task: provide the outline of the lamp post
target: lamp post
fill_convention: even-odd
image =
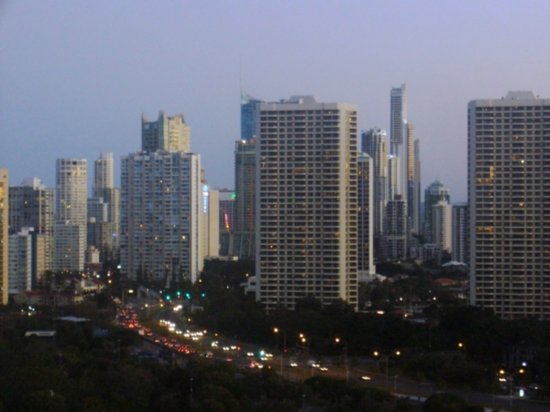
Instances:
[[[346,383],[349,383],[349,375],[348,356],[348,348],[347,341],[345,341],[343,347],[344,358],[344,362],[346,378]],[[338,337],[335,338],[335,343],[339,344],[341,341],[342,340]]]
[[[378,358],[382,359],[385,363],[386,386],[387,387],[389,387],[390,383],[389,382],[389,359],[392,355],[396,357],[402,356],[400,350],[396,350],[389,354],[383,355],[382,356],[380,352],[376,350],[374,351],[373,352],[373,356],[378,359]]]
[[[286,333],[285,331],[281,331],[278,327],[274,327],[273,329],[273,333],[278,335],[278,334],[282,332],[283,338],[283,345],[281,350],[280,361],[280,371],[281,377],[283,376],[284,360],[284,353],[286,349]]]

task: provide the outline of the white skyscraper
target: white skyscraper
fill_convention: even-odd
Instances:
[[[432,231],[432,242],[438,245],[441,251],[451,252],[452,246],[452,206],[447,201],[443,200],[432,206],[432,223],[431,227]]]
[[[391,154],[398,158],[399,166],[399,178],[396,182],[396,195],[401,195],[401,198],[406,201],[407,197],[408,145],[407,120],[408,112],[407,89],[406,84],[402,84],[400,87],[392,88],[391,92],[390,109],[390,142]]]
[[[54,255],[54,271],[76,271],[83,270],[85,256],[87,233],[87,159],[69,159],[56,159],[56,178],[55,215],[54,236],[55,240]]]
[[[269,310],[280,304],[293,309],[297,300],[311,295],[326,305],[342,299],[357,308],[357,152],[356,107],[339,103],[317,103],[312,96],[296,96],[287,101],[260,104],[260,133],[256,149],[257,191],[256,201],[257,221],[256,254],[257,298]]]
[[[4,305],[8,304],[9,275],[8,274],[9,250],[8,220],[9,203],[8,186],[9,188],[8,174],[8,170],[0,167],[0,304]]]

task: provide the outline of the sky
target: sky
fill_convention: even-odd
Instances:
[[[109,0],[72,0],[28,1],[0,0],[0,166],[9,168],[11,186],[20,183],[25,177],[38,176],[48,187],[55,184],[55,159],[63,157],[88,158],[90,177],[99,152],[113,151],[118,171],[121,156],[140,150],[141,113],[155,120],[160,109],[171,115],[182,113],[191,129],[192,151],[200,154],[208,181],[213,187],[234,187],[234,143],[240,136],[240,90],[262,100],[272,101],[298,94],[313,94],[318,101],[357,104],[360,130],[376,127],[389,129],[390,88],[408,83],[409,122],[414,123],[421,147],[422,189],[437,179],[450,188],[452,201],[467,200],[467,102],[479,98],[500,98],[510,90],[530,90],[542,97],[550,97],[550,0],[480,0],[409,1],[375,0],[257,1]]]

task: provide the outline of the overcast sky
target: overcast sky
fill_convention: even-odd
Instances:
[[[233,188],[234,141],[240,136],[240,77],[244,91],[262,100],[275,100],[297,94],[313,94],[318,101],[354,103],[359,107],[359,129],[378,127],[389,129],[389,99],[391,87],[407,82],[409,94],[409,121],[416,125],[416,136],[421,140],[422,188],[437,178],[450,188],[452,201],[466,200],[466,110],[469,99],[502,97],[509,90],[531,90],[542,97],[550,97],[550,0],[444,1],[324,1],[206,1],[74,0],[28,1],[0,0],[0,167],[8,167],[12,186],[28,176],[38,176],[48,185],[53,186],[56,157],[83,157],[89,160],[89,175],[94,161],[102,151],[114,151],[118,171],[120,156],[140,150],[140,113],[154,120],[161,108],[171,115],[182,112],[192,131],[192,151],[200,153],[208,181],[214,186]]]

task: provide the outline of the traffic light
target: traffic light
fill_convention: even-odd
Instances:
[[[171,296],[170,295],[166,295],[166,300],[169,301],[171,300]]]
[[[190,300],[191,298],[191,294],[188,292],[186,292],[185,295],[186,299]]]

